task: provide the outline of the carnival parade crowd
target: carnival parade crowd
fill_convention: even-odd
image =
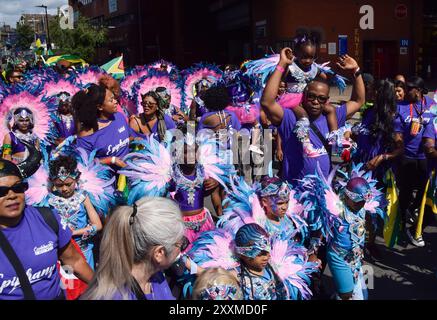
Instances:
[[[355,58],[345,55],[327,64],[317,64],[318,44],[310,36],[301,35],[294,38],[292,47],[265,58],[222,67],[202,62],[184,70],[164,60],[130,69],[119,82],[97,66],[76,67],[62,59],[55,67],[14,65],[0,83],[0,137],[2,144],[0,164],[0,300],[302,300],[321,299],[323,291],[322,275],[328,265],[335,285],[331,300],[365,300],[368,296],[363,265],[364,253],[377,255],[376,234],[383,234],[388,248],[405,240],[418,247],[424,247],[423,229],[433,221],[436,213],[437,101],[430,99],[423,78],[398,76],[394,79],[376,79],[362,72]],[[349,84],[352,88],[351,98],[338,106],[330,102],[331,84],[344,91]],[[210,196],[212,207],[206,204]]]

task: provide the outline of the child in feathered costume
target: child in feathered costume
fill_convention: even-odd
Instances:
[[[50,112],[49,107],[44,101],[26,92],[11,94],[5,97],[1,105],[0,112],[0,135],[3,139],[3,157],[14,162],[19,165],[25,163],[26,158],[38,165],[41,158],[37,159],[39,154],[40,142],[45,140],[49,131]],[[31,170],[25,175],[29,176],[36,171]]]
[[[316,271],[318,265],[307,261],[305,248],[295,246],[289,241],[278,238],[271,239],[265,230],[257,224],[246,224],[239,229],[235,235],[223,230],[216,230],[202,234],[194,244],[185,260],[187,265],[192,271],[194,265],[198,272],[204,269],[220,267],[230,271],[237,277],[245,300],[306,300],[311,298],[311,292],[309,288],[310,279],[309,275]]]
[[[47,154],[45,152],[45,166],[40,167],[36,174],[29,179],[29,189],[26,195],[26,204],[44,207],[48,206],[54,209],[60,214],[62,221],[72,229],[74,239],[78,244],[89,265],[94,269],[93,249],[94,245],[94,236],[103,228],[99,215],[103,218],[109,213],[111,207],[115,204],[113,183],[114,179],[111,174],[109,167],[101,165],[94,157],[94,153],[88,156],[84,150],[78,149],[76,157],[62,155],[49,161]]]
[[[335,193],[331,185],[335,170],[326,181],[320,172],[315,176],[308,176],[303,179],[304,184],[309,182],[312,187],[322,191],[315,195],[316,199],[313,203],[314,209],[326,212],[334,217],[329,224],[324,235],[327,242],[327,261],[333,276],[339,298],[347,300],[351,299],[358,300],[364,299],[366,293],[363,281],[362,262],[365,237],[366,214],[377,214],[384,217],[384,204],[383,193],[376,189],[376,181],[371,178],[371,174],[360,171],[361,166],[354,167],[350,175],[341,171],[342,179],[337,182],[340,196]]]
[[[308,232],[306,223],[301,217],[304,207],[294,198],[295,192],[291,189],[287,183],[278,178],[264,176],[260,183],[256,183],[252,189],[241,177],[234,177],[232,188],[224,202],[224,214],[220,219],[217,226],[234,233],[245,224],[250,223],[256,223],[266,230],[270,237],[280,237],[301,244],[305,241]]]
[[[69,137],[76,134],[76,126],[73,117],[71,103],[72,98],[80,89],[72,83],[72,81],[61,79],[46,82],[40,95],[44,101],[51,105],[51,109],[56,109],[57,111],[51,114],[50,132],[47,140],[53,145],[57,146]]]
[[[190,120],[195,121],[200,119],[208,110],[202,98],[203,94],[211,87],[222,79],[223,73],[217,66],[203,63],[196,64],[191,68],[183,71],[184,77],[183,81],[184,83],[184,105],[190,116]]]
[[[298,119],[308,117],[307,113],[300,105],[302,101],[305,87],[313,80],[317,78],[321,78],[326,79],[328,75],[334,76],[334,79],[342,92],[346,87],[345,79],[332,71],[330,67],[327,67],[328,63],[320,65],[315,62],[317,51],[316,40],[306,35],[301,35],[293,39],[293,48],[294,60],[287,70],[283,70],[285,79],[284,80],[287,84],[287,93],[282,95],[278,102],[282,107],[292,109]],[[278,65],[279,59],[279,55],[273,55],[264,59],[248,62],[243,66],[247,69],[246,73],[250,76],[258,79],[258,87],[264,88],[270,75]],[[331,132],[338,129],[336,114],[334,108],[327,103],[324,107],[324,113],[327,114],[328,125]],[[311,96],[310,99],[319,99],[321,98]],[[328,96],[325,102],[330,99]]]
[[[182,137],[176,136],[177,144],[173,145],[167,142],[167,146],[160,144],[151,136],[146,142],[136,142],[142,145],[143,149],[126,157],[125,161],[128,166],[119,172],[127,177],[130,187],[128,203],[132,203],[145,196],[168,196],[171,192],[173,198],[179,204],[186,227],[186,236],[191,243],[203,232],[211,230],[215,228],[210,212],[204,205],[204,199],[212,189],[219,183],[226,186],[226,174],[232,174],[232,166],[221,164],[221,160],[214,154],[215,141],[198,141],[200,146],[196,147],[196,142],[193,134],[189,133]],[[175,157],[171,151],[175,146],[179,153]],[[173,137],[169,135],[166,141],[171,141]],[[182,161],[180,161],[183,153]]]
[[[221,268],[211,268],[213,269],[208,269],[200,273],[197,278],[193,288],[193,300],[243,300],[243,296],[237,278],[232,273]]]

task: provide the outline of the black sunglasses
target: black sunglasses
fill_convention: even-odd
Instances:
[[[27,182],[23,182],[16,184],[12,187],[8,187],[0,186],[0,198],[4,197],[8,195],[9,191],[13,191],[14,193],[19,194],[25,193],[28,189],[28,187],[29,187]]]
[[[308,98],[306,99],[312,102],[316,100],[317,98],[317,100],[320,104],[324,104],[328,102],[329,98],[329,96],[318,96],[312,93],[307,93],[306,97]]]

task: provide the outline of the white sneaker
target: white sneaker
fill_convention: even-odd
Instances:
[[[411,233],[410,229],[407,229],[407,232],[406,232],[409,239],[412,244],[417,247],[424,247],[425,245],[425,243],[422,237],[423,236],[419,236],[416,240]]]

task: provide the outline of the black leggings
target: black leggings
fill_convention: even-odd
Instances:
[[[399,191],[399,201],[402,220],[402,226],[404,229],[406,222],[406,212],[409,207],[411,202],[413,201],[412,211],[419,208],[423,197],[428,178],[427,169],[427,160],[419,160],[404,158],[400,162],[397,174],[397,178]],[[413,191],[417,190],[416,196],[413,200]]]

